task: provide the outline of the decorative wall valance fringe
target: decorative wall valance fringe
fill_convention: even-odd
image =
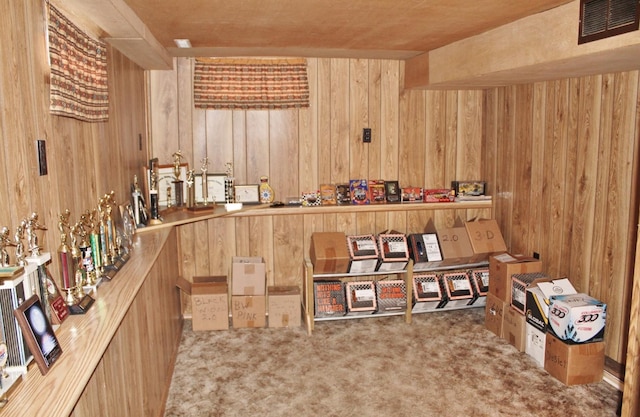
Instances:
[[[281,109],[309,107],[309,89],[307,75],[307,64],[305,59],[247,59],[225,58],[197,58],[195,63],[194,76],[194,107],[205,109],[262,109]]]
[[[51,69],[50,84],[50,110],[51,114],[70,117],[89,122],[100,122],[108,120],[109,99],[108,92],[106,46],[103,42],[92,38],[66,18],[56,9],[48,3],[48,17],[49,54]]]

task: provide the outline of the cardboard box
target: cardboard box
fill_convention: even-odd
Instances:
[[[266,267],[261,257],[232,257],[232,295],[265,295],[266,285]]]
[[[388,232],[378,234],[378,244],[380,252],[380,261],[378,265],[377,271],[385,271],[387,272],[404,270],[407,266],[409,259],[409,250],[407,240],[405,234],[394,232]]]
[[[515,274],[511,275],[511,298],[510,305],[521,314],[524,315],[526,310],[526,292],[527,288],[537,282],[548,281],[552,279],[542,272],[529,272],[531,273]]]
[[[546,333],[546,342],[544,368],[554,377],[567,385],[587,384],[600,382],[603,377],[605,357],[604,352],[605,346],[604,342],[598,342],[582,344],[568,344],[559,339],[551,333]]]
[[[347,236],[347,245],[350,257],[349,273],[368,273],[375,272],[377,268],[379,260],[379,253],[375,238],[372,234],[362,235]]]
[[[474,262],[486,261],[492,253],[506,252],[507,248],[496,220],[490,219],[479,219],[472,221],[466,222],[465,225],[474,254]]]
[[[346,304],[344,287],[344,283],[340,281],[317,281],[313,283],[314,289],[314,305],[315,317],[335,317],[344,316],[346,313]]]
[[[524,352],[526,347],[526,331],[525,327],[526,323],[525,316],[513,308],[505,308],[503,318],[502,337],[513,346],[521,352]]]
[[[575,294],[576,290],[571,284],[568,279],[564,278],[543,282],[534,282],[527,288],[526,297],[526,307],[525,316],[527,322],[542,332],[546,332],[548,324],[549,301],[549,297],[553,295]]]
[[[526,339],[525,348],[525,353],[531,357],[540,367],[544,367],[545,358],[546,336],[546,332],[541,331],[529,323],[525,323],[525,335]]]
[[[586,294],[573,294],[567,295],[551,296],[549,308],[549,331],[554,333],[560,339],[572,343],[598,342],[604,340],[604,335],[606,320],[606,304]]]
[[[194,331],[225,330],[229,328],[229,311],[227,276],[195,276],[192,282],[180,277],[177,282],[177,286],[191,297],[192,313],[192,327]]]
[[[377,308],[379,313],[383,313],[397,311],[404,311],[407,307],[407,290],[405,280],[379,280],[375,282],[377,301]]]
[[[375,290],[375,285],[373,281],[354,281],[354,282],[345,282],[345,290],[347,302],[347,315],[373,314],[377,308],[377,300]]]
[[[503,319],[504,311],[508,308],[508,304],[493,294],[489,293],[486,298],[485,315],[485,327],[496,335],[502,338],[503,324]]]
[[[511,275],[516,274],[538,272],[542,271],[542,261],[532,258],[504,253],[489,257],[489,280],[490,278],[489,292],[504,301],[510,304],[511,296]]]
[[[473,303],[475,294],[468,274],[466,271],[455,271],[442,274],[442,284],[445,289],[445,292],[447,301],[446,308],[455,308],[469,305]]]
[[[268,327],[272,328],[289,327],[300,327],[301,323],[301,301],[300,290],[298,286],[269,286],[267,298],[268,300]]]
[[[261,328],[266,326],[266,296],[262,295],[232,295],[232,322],[234,328]]]
[[[469,264],[473,262],[474,258],[474,254],[468,234],[467,230],[464,224],[460,219],[456,219],[454,226],[445,228],[439,228],[437,233],[439,239],[440,247],[443,257],[442,266]]]
[[[413,282],[412,284],[415,303],[412,309],[412,313],[416,313],[432,311],[438,308],[442,308],[446,301],[443,296],[443,294],[438,276],[434,273],[415,273],[413,276]]]
[[[443,257],[441,252],[437,234],[433,231],[432,233],[410,234],[408,238],[409,253],[414,262],[413,270],[416,271],[425,270],[439,266],[443,262]]]
[[[310,254],[311,261],[314,267],[314,274],[320,274],[346,273],[349,267],[350,257],[347,245],[346,235],[342,232],[314,232],[311,237]]]

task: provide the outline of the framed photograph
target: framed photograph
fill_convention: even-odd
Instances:
[[[211,173],[207,175],[207,197],[209,202],[215,202],[223,205],[226,201],[226,173]],[[194,179],[195,203],[204,203],[203,192],[203,174],[195,174]]]
[[[234,188],[234,195],[236,203],[254,204],[259,204],[259,184],[252,184],[250,185],[236,185]]]
[[[174,165],[170,164],[157,166],[157,184],[159,207],[168,207],[167,192],[167,188],[172,188],[171,197],[171,205],[175,207],[176,201],[175,191],[173,191],[173,181],[175,180],[174,171]],[[180,179],[182,183],[183,192],[182,193],[184,199],[186,200],[187,190],[187,185],[186,183],[188,167],[188,163],[180,164]],[[149,193],[151,181],[150,176],[150,171],[147,166],[146,169],[147,174],[146,179],[147,201],[150,201]]]
[[[62,349],[54,332],[52,326],[44,312],[41,302],[38,296],[34,294],[27,300],[14,310],[14,315],[21,328],[25,340],[42,374],[44,376],[62,353]]]

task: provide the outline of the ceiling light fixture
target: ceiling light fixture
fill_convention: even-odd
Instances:
[[[191,43],[189,39],[174,39],[174,41],[178,48],[191,48]]]

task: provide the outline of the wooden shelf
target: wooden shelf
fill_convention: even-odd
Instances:
[[[411,203],[356,205],[343,205],[308,207],[300,206],[286,206],[274,208],[267,204],[245,205],[239,210],[227,212],[223,205],[217,205],[213,208],[199,211],[192,211],[185,209],[178,209],[169,213],[160,213],[164,223],[137,228],[137,233],[144,233],[169,227],[186,224],[221,217],[245,217],[291,215],[310,214],[388,212],[458,209],[491,209],[493,205],[491,200],[483,201],[470,201],[443,203]]]

